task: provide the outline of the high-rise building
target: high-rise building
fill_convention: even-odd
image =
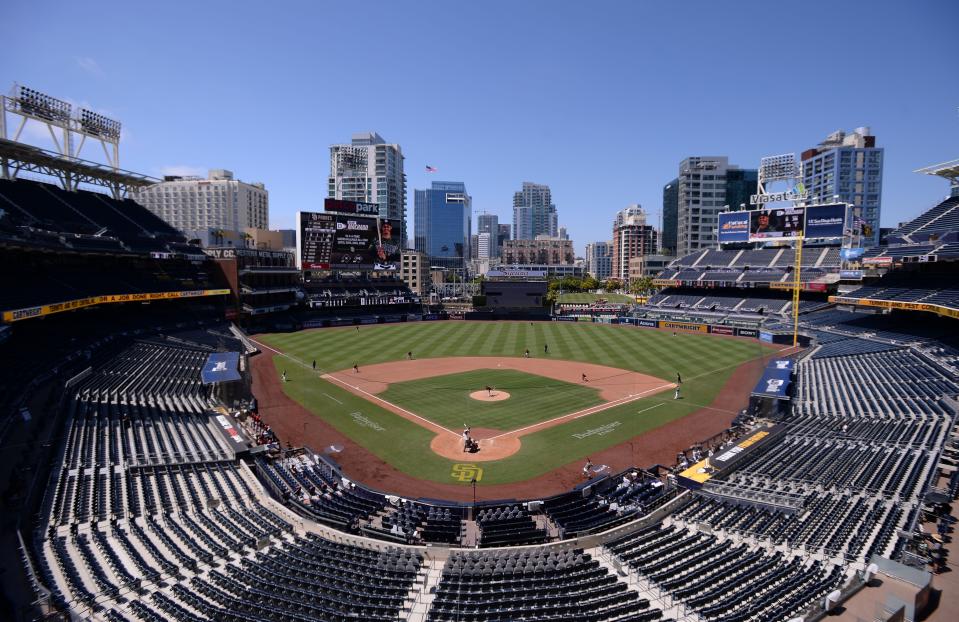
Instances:
[[[479,241],[478,234],[474,233],[470,237],[470,260],[474,260],[478,259],[478,245]]]
[[[726,174],[726,188],[725,203],[731,211],[736,211],[750,208],[750,197],[757,193],[758,175],[758,169],[745,169],[729,168]]]
[[[875,246],[879,239],[884,149],[875,146],[877,141],[868,127],[861,127],[848,134],[842,131],[833,132],[817,147],[806,150],[801,154],[804,185],[811,203],[845,202],[852,206],[853,214],[865,221],[863,246]]]
[[[573,265],[575,261],[572,241],[542,235],[533,240],[509,240],[504,244],[503,259],[504,263],[512,264],[563,265]]]
[[[510,240],[512,227],[508,224],[498,224],[498,234],[496,242],[497,248],[497,256],[501,256],[506,241]]]
[[[477,234],[477,259],[489,259],[493,256],[492,253],[495,252],[493,241],[495,240],[494,235],[489,232],[484,232]]]
[[[421,252],[412,250],[402,250],[401,255],[400,277],[413,293],[419,296],[425,296],[428,291],[430,285],[429,278],[429,266],[425,254]]]
[[[618,213],[614,221],[613,232],[611,276],[626,282],[629,278],[629,263],[632,258],[656,253],[658,246],[658,235],[654,227],[646,223],[646,214],[639,205],[631,205]]]
[[[726,156],[694,156],[685,159],[680,163],[678,180],[676,256],[683,256],[698,250],[716,247],[718,240],[718,215],[726,205],[738,209],[743,189],[749,187],[749,179],[756,179],[756,171],[741,171],[738,166],[730,165]],[[733,194],[727,194],[727,181],[733,184]],[[730,204],[730,198],[739,202],[734,205]],[[748,194],[744,197],[748,203]]]
[[[351,143],[330,146],[331,162],[328,183],[328,196],[335,199],[378,203],[380,217],[398,220],[403,225],[398,239],[407,240],[406,217],[406,177],[404,173],[404,157],[398,144],[388,144],[375,131],[353,134]]]
[[[485,258],[499,257],[499,245],[498,241],[499,231],[499,219],[498,215],[486,213],[485,212],[477,216],[477,234],[480,235],[484,233],[490,234],[490,238],[488,254]]]
[[[235,180],[231,171],[222,169],[209,170],[207,178],[176,176],[166,176],[164,181],[141,189],[133,193],[132,198],[168,223],[186,234],[188,238],[206,238],[209,231],[242,232],[247,228],[268,229],[269,217],[268,192],[262,183],[250,184]]]
[[[471,238],[471,200],[463,182],[433,182],[430,189],[422,190],[415,190],[414,217],[414,246],[416,250],[424,252],[432,266],[441,266],[452,269],[464,269],[471,256],[470,246]]]
[[[539,235],[546,235],[550,237],[558,237],[558,218],[556,207],[552,202],[551,193],[549,186],[527,182],[523,182],[521,191],[515,193],[513,201],[513,240],[533,240]]]
[[[663,187],[663,197],[662,216],[663,220],[661,236],[661,242],[662,252],[668,254],[675,254],[677,246],[677,230],[679,187],[679,179],[675,178]]]
[[[612,242],[606,241],[598,241],[586,244],[586,264],[585,269],[588,274],[600,281],[610,278],[612,271],[612,255],[613,247]]]

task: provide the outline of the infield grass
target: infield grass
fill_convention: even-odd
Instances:
[[[548,343],[550,359],[589,362],[636,371],[673,382],[678,371],[683,377],[682,400],[673,400],[671,391],[654,395],[523,436],[521,451],[503,460],[480,463],[485,471],[479,485],[515,482],[526,480],[620,443],[709,405],[738,365],[748,361],[761,369],[761,357],[773,350],[757,341],[622,326],[556,322],[473,322],[449,321],[366,326],[316,330],[257,336],[259,340],[285,354],[273,359],[278,374],[286,370],[291,380],[282,387],[289,396],[394,467],[416,477],[447,483],[459,483],[451,477],[452,461],[437,456],[429,447],[434,433],[320,377],[322,373],[348,369],[355,362],[362,365],[402,359],[412,350],[417,358],[461,356],[521,356],[527,347],[533,357],[544,357],[543,346]],[[404,407],[421,415],[433,396],[428,392],[415,392],[404,400]],[[562,412],[546,412],[536,415],[542,421],[576,409],[561,407]],[[521,425],[490,426],[469,422],[475,427],[515,429]],[[452,430],[465,422],[454,417]],[[310,369],[315,358],[318,371]],[[434,384],[439,378],[425,380]]]
[[[466,425],[509,431],[603,403],[596,389],[512,370],[483,369],[474,371],[392,384],[379,397],[413,412],[453,431]],[[482,402],[468,396],[472,391],[483,390],[487,384],[510,394],[510,399],[498,402]]]

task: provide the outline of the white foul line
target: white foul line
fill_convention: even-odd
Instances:
[[[666,403],[664,402],[660,402],[660,403],[641,410],[636,412],[636,414],[640,414],[644,412],[648,411],[663,405]]]
[[[572,413],[560,416],[517,429],[485,439],[483,439],[489,441],[503,436],[512,435],[518,435],[522,432],[535,427],[544,426],[551,427],[547,425],[557,421],[572,421],[582,417],[597,413],[607,409],[634,401],[651,392],[657,392],[675,386],[671,383],[667,383],[647,390],[642,392],[621,398]]]
[[[448,432],[458,437],[460,434],[442,426],[383,399],[356,386],[352,385],[329,374],[323,374],[319,377],[333,381],[351,389],[371,399],[379,402],[428,424],[427,428],[431,427],[440,429]],[[257,344],[279,355],[287,358],[309,369],[311,367],[295,357],[277,350],[271,347],[261,343],[251,338]],[[328,395],[326,396],[338,401]]]
[[[461,435],[432,421],[394,404],[356,386],[348,383],[330,374],[325,374],[320,377],[330,380],[349,388],[353,391],[360,393],[368,398],[379,402],[428,424],[428,427],[438,428],[456,436]]]
[[[324,395],[330,399],[342,405],[344,403],[342,402],[336,398],[324,392],[323,395]]]

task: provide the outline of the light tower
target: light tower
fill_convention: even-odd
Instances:
[[[86,108],[77,108],[75,112],[71,103],[15,83],[11,89],[9,95],[0,95],[0,139],[18,142],[28,121],[34,121],[44,125],[51,136],[57,155],[73,160],[80,160],[80,152],[88,138],[99,142],[103,149],[107,165],[114,171],[120,171],[119,154],[119,145],[121,133],[121,123]],[[8,135],[7,114],[20,118],[12,135]],[[68,174],[63,180],[65,189],[76,189],[77,180]],[[8,160],[2,162],[2,174],[5,179],[11,179]]]

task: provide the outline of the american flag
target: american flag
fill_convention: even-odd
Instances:
[[[433,173],[437,172],[437,169],[436,168],[429,165],[426,165],[425,169],[427,173]]]

